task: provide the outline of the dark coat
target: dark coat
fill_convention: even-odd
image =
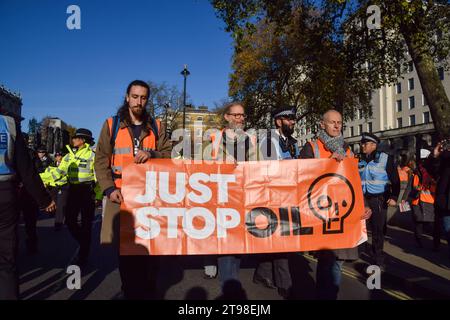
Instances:
[[[431,155],[425,162],[425,166],[427,170],[437,181],[436,195],[435,202],[436,213],[445,216],[450,216],[450,151],[445,151],[437,158],[435,158]]]
[[[358,247],[353,247],[355,248],[342,249],[338,249],[332,250],[338,260],[357,260],[359,257]],[[309,159],[314,158],[314,152],[312,147],[310,143],[307,143],[302,149],[300,152],[300,159]],[[348,146],[348,145],[344,145],[346,152],[349,147]],[[318,253],[320,257],[321,251],[318,252]]]

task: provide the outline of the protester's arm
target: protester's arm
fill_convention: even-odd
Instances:
[[[107,121],[105,121],[100,134],[97,145],[94,166],[96,177],[101,189],[108,197],[111,192],[115,190],[115,185],[113,180],[111,168],[112,148],[110,139],[111,139],[109,127]]]
[[[302,159],[309,159],[314,158],[314,152],[311,144],[310,143],[306,143],[303,147],[300,152],[300,154],[299,158]]]
[[[391,192],[389,196],[389,200],[390,199],[397,201],[400,191],[400,180],[398,172],[397,167],[392,156],[389,156],[387,162],[386,169],[390,183],[391,183]]]
[[[40,208],[46,208],[52,203],[52,199],[46,190],[40,177],[38,174],[30,156],[27,148],[25,145],[24,139],[18,127],[15,143],[14,157],[14,161],[16,165],[17,172],[24,186],[27,191],[33,198],[36,201]]]
[[[161,122],[161,124],[158,137],[158,141],[156,150],[152,151],[152,155],[151,153],[152,158],[171,158],[171,153],[172,147],[171,142],[166,134],[166,130],[165,126]]]

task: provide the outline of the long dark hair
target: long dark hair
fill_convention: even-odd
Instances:
[[[123,104],[118,108],[117,114],[121,120],[125,120],[126,122],[131,123],[131,120],[129,112],[129,105],[125,96]],[[126,95],[129,95],[130,91],[133,86],[139,86],[143,87],[147,89],[148,94],[150,93],[150,89],[148,84],[144,81],[140,80],[133,80],[128,86],[126,91]],[[149,123],[150,117],[149,113],[147,111],[146,106],[144,106],[143,116],[142,121],[143,119],[143,123]]]

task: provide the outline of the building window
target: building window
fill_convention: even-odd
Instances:
[[[410,61],[408,64],[408,72],[413,72],[414,70],[414,66],[413,61]]]
[[[397,118],[397,126],[398,128],[402,128],[402,118]]]
[[[422,95],[422,106],[424,106],[428,105],[426,100],[423,94]]]
[[[415,108],[415,98],[416,97],[412,96],[408,98],[409,109],[411,109]]]
[[[369,133],[372,133],[373,129],[372,124],[372,122],[369,122],[367,125],[367,129]]]
[[[401,112],[402,110],[402,100],[397,100],[396,102],[396,106],[397,112]]]
[[[363,131],[363,126],[361,123],[358,127],[358,132],[359,130],[358,134],[361,135]]]
[[[414,78],[410,78],[408,81],[408,90],[414,90]]]
[[[399,94],[402,92],[402,89],[400,81],[398,84],[397,82],[396,89],[396,93]]]
[[[198,118],[197,116],[197,121],[203,121],[203,117],[199,116]]]
[[[354,127],[350,127],[350,136],[353,137],[354,135]]]
[[[423,115],[423,122],[426,123],[430,123],[430,112],[424,112]]]
[[[409,124],[410,126],[414,126],[416,123],[415,119],[415,115],[410,115],[409,118]]]
[[[439,75],[440,80],[444,80],[444,69],[443,67],[439,67],[437,70]]]

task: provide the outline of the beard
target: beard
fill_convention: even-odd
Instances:
[[[139,105],[138,105],[131,107],[130,105],[129,108],[131,112],[136,118],[141,119],[144,113],[144,107]]]
[[[294,126],[290,127],[290,126],[283,123],[281,129],[282,133],[287,137],[293,136],[292,135],[294,132]]]
[[[244,124],[242,123],[236,123],[230,122],[228,126],[229,129],[232,129],[236,131],[243,131],[244,127]]]

